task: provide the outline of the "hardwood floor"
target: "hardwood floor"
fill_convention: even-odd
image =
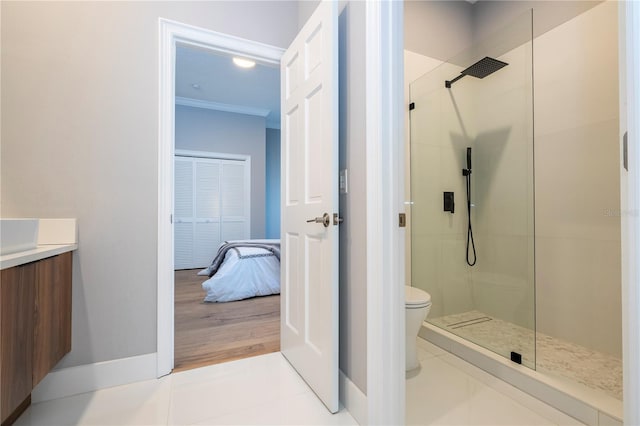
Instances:
[[[200,285],[207,277],[196,276],[199,270],[175,270],[175,327],[174,372],[181,371],[213,364],[279,351],[280,347],[280,295],[267,296],[226,303],[203,303],[205,292]]]

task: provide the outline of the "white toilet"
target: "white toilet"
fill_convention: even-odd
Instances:
[[[430,311],[431,303],[431,296],[426,292],[415,287],[405,286],[405,306],[406,350],[406,371],[415,370],[420,364],[417,355],[417,338],[421,325]]]

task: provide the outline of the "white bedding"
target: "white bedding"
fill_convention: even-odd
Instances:
[[[263,296],[280,293],[280,262],[273,252],[259,247],[235,247],[227,251],[223,262],[214,275],[203,283],[202,287],[206,292],[205,302],[225,302],[245,299],[257,296]],[[274,240],[248,240],[253,243],[257,241],[266,242],[273,244]]]

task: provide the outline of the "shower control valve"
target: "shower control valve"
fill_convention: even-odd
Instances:
[[[443,209],[445,212],[449,212],[453,214],[455,210],[454,193],[455,192],[446,192],[446,191],[443,193],[444,197],[444,207]]]

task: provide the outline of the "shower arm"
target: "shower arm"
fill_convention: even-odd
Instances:
[[[447,88],[451,88],[452,84],[454,83],[466,75],[467,74],[461,74],[452,80],[446,80],[445,83],[445,87]]]

